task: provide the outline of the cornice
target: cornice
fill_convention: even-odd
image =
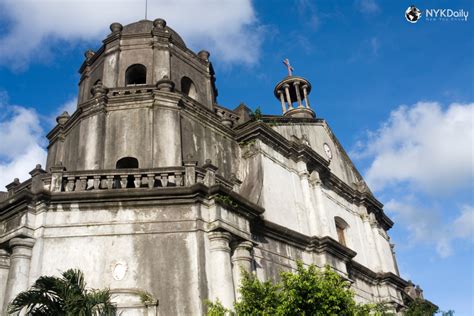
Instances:
[[[378,273],[362,265],[354,260],[357,253],[341,244],[329,236],[321,237],[314,236],[312,237],[302,234],[290,229],[263,219],[260,219],[252,223],[251,231],[255,242],[260,242],[259,238],[270,238],[293,246],[302,250],[322,254],[328,253],[347,263],[349,277],[363,278],[374,284],[388,283],[395,286],[398,290],[402,291],[409,283],[397,275],[391,272]]]
[[[393,221],[388,218],[383,211],[383,204],[373,197],[370,192],[361,192],[351,187],[332,173],[329,167],[329,161],[308,146],[287,139],[262,121],[251,121],[239,126],[235,129],[236,135],[235,139],[240,142],[248,142],[255,139],[260,140],[285,156],[296,161],[303,161],[307,163],[309,172],[316,169],[320,175],[322,181],[326,186],[339,194],[349,202],[364,205],[370,213],[374,213],[382,227],[386,230],[390,229],[393,225]],[[323,122],[313,119],[301,119],[293,120],[297,122],[303,121],[308,123]]]

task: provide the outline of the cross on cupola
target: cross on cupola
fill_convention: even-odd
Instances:
[[[294,69],[290,64],[289,59],[287,58],[282,62],[286,65],[288,72],[288,76],[292,76],[292,72]]]
[[[305,79],[301,77],[293,75],[294,68],[291,65],[287,57],[283,62],[286,67],[289,75],[277,84],[274,90],[275,97],[280,100],[283,114],[285,116],[301,118],[315,118],[315,113],[310,107],[308,96],[311,90],[311,84]]]

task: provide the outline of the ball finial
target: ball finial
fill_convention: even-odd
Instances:
[[[153,21],[153,25],[158,28],[163,29],[166,27],[166,21],[164,19],[158,18]]]
[[[113,33],[120,32],[121,32],[123,28],[122,24],[118,23],[119,22],[115,22],[110,25],[110,29]]]

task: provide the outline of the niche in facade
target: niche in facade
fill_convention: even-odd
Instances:
[[[196,100],[198,99],[197,89],[196,89],[195,85],[191,79],[187,77],[183,77],[181,80],[181,89],[182,93]]]
[[[146,68],[144,65],[140,64],[135,64],[128,67],[125,74],[125,85],[131,85],[146,84]]]
[[[346,238],[347,229],[349,225],[341,218],[336,216],[335,218],[335,222],[336,230],[338,238],[339,243],[347,247]]]
[[[116,164],[116,169],[124,169],[135,168],[139,168],[139,163],[137,159],[133,157],[126,157],[119,159]]]

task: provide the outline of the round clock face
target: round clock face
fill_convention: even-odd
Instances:
[[[324,146],[324,150],[326,154],[326,156],[330,159],[332,159],[332,152],[330,146],[326,143],[324,143],[323,148]]]

